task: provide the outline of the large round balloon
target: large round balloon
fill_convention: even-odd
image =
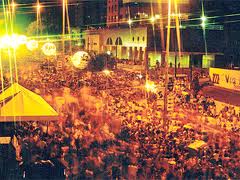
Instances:
[[[90,57],[88,53],[83,51],[79,51],[77,52],[72,56],[71,60],[74,66],[79,69],[85,69],[87,66],[90,59]]]
[[[10,36],[8,35],[3,36],[0,40],[0,44],[1,48],[17,48],[19,45],[18,40],[18,36],[15,34],[14,34]]]
[[[27,44],[27,37],[25,35],[21,35],[17,37],[19,38],[17,40],[19,45]]]
[[[26,45],[29,50],[32,51],[38,48],[38,41],[34,40],[31,40],[27,42]]]
[[[47,56],[52,56],[56,55],[56,48],[55,44],[51,43],[45,43],[42,48],[43,53]]]

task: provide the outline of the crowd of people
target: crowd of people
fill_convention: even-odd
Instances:
[[[220,113],[216,112],[213,98],[207,98],[199,94],[195,96],[187,84],[187,80],[179,80],[175,82],[173,92],[175,100],[175,110],[165,117],[163,111],[161,90],[157,93],[145,92],[145,75],[121,70],[111,71],[107,73],[101,72],[92,73],[75,71],[70,67],[65,67],[61,70],[36,67],[28,70],[20,68],[19,77],[19,83],[25,87],[39,94],[59,112],[59,120],[55,122],[22,122],[17,124],[16,135],[18,140],[17,159],[20,165],[19,172],[19,177],[42,179],[58,179],[62,178],[73,179],[86,179],[90,178],[109,179],[211,179],[240,179],[240,160],[239,127],[239,116],[230,108],[223,109]],[[218,122],[215,126],[209,126],[197,120],[205,119],[210,116]],[[224,129],[227,122],[231,122],[231,127],[224,132],[220,131],[213,131],[209,128]],[[195,142],[204,142],[201,146],[193,148],[189,145]],[[163,84],[163,79],[154,78],[155,84]],[[232,132],[227,134],[228,130]],[[51,169],[52,173],[47,170]]]
[[[213,120],[211,123],[216,124],[222,128],[233,132],[238,133],[240,132],[240,125],[239,123],[240,115],[236,108],[234,106],[228,105],[230,106],[225,106],[221,108],[218,108],[214,99],[211,97],[204,96],[200,91],[198,94],[192,93],[188,90],[187,90],[186,86],[181,83],[181,82],[177,81],[175,84],[175,88],[176,102],[177,105],[184,108],[193,110],[200,113],[201,114],[206,117],[206,121]]]

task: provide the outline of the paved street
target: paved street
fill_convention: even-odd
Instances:
[[[203,93],[204,95],[213,97],[215,100],[219,101],[233,105],[238,106],[240,106],[240,92],[236,91],[234,91],[218,87],[214,86],[207,86],[203,88]]]
[[[119,69],[125,70],[131,72],[143,72],[144,70],[144,66],[140,65],[132,65],[126,64],[118,63],[118,65],[117,65]]]

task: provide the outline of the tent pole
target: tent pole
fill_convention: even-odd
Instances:
[[[49,121],[47,121],[47,129],[46,133],[48,134],[48,131]]]

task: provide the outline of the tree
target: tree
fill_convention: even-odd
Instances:
[[[91,56],[91,59],[89,63],[88,68],[91,71],[101,71],[105,69],[105,68],[108,69],[114,69],[116,66],[116,62],[112,57],[107,54],[103,53],[105,54],[100,54],[95,56]]]
[[[41,25],[36,22],[38,21],[34,21],[32,22],[28,25],[27,30],[26,29],[27,35],[33,36],[31,35],[37,35],[39,32],[39,34],[44,32],[46,28],[46,27],[42,22]]]

